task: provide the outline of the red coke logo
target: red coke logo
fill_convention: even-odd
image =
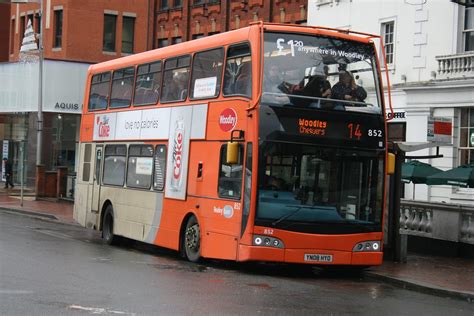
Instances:
[[[110,131],[109,118],[105,116],[104,116],[102,120],[102,122],[99,117],[97,117],[98,129],[98,136],[101,137],[107,137],[107,139],[110,135]]]
[[[223,110],[220,115],[219,118],[219,125],[222,131],[227,132],[232,131],[235,127],[237,123],[237,115],[234,109],[230,108],[226,108],[228,109]]]
[[[181,172],[182,153],[183,145],[183,135],[181,131],[178,131],[175,138],[174,142],[173,155],[173,165],[174,163],[173,170],[173,175],[174,179],[178,180],[180,178]]]

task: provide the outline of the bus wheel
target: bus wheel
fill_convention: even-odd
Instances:
[[[192,262],[198,262],[200,258],[200,228],[198,223],[195,217],[191,216],[188,220],[186,225],[184,239],[183,237],[184,247],[185,253],[188,260]]]
[[[108,205],[105,211],[104,217],[103,220],[102,237],[107,244],[111,245],[115,243],[116,239],[113,232],[114,225],[113,208],[111,205]]]

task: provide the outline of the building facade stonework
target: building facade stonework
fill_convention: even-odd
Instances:
[[[420,160],[443,170],[474,162],[474,8],[470,8],[451,1],[424,1],[420,0],[404,1],[325,0],[308,0],[308,24],[347,29],[375,34],[381,34],[386,52],[387,68],[382,70],[388,72],[392,88],[392,99],[394,110],[399,116],[391,122],[403,125],[406,133],[398,135],[404,142],[428,142],[428,120],[435,118],[444,118],[452,122],[452,137],[449,143],[440,147],[441,158]],[[452,203],[472,205],[474,198],[474,189],[451,186],[429,186],[422,184],[416,184],[416,197],[414,184],[406,184],[405,189],[405,197],[423,201]],[[406,153],[411,156],[423,156],[437,154],[435,148]]]

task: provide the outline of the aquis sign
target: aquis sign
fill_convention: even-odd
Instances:
[[[219,117],[219,125],[222,131],[227,132],[232,131],[235,127],[237,123],[237,115],[234,109],[230,108],[226,108],[226,109],[222,111]]]

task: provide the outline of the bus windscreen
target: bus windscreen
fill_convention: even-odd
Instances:
[[[376,64],[376,53],[373,45],[342,39],[323,36],[266,32],[264,36],[264,76],[261,103],[269,105],[294,106],[335,110],[345,110],[381,114],[380,90]]]
[[[259,165],[258,199],[256,219],[256,224],[261,225],[308,233],[338,234],[347,233],[360,233],[374,231],[379,231],[382,218],[382,204],[384,165],[384,152],[379,152],[330,148],[306,144],[295,144],[269,141],[262,144]]]

